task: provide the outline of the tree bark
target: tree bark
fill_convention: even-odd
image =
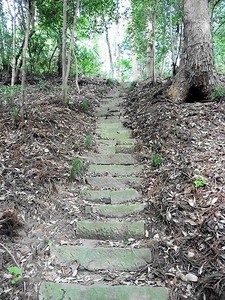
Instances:
[[[183,0],[183,6],[184,38],[184,43],[180,67],[168,92],[170,99],[190,102],[199,101],[205,101],[211,99],[211,94],[218,81],[217,75],[214,67],[213,50],[209,9],[209,5],[208,0]]]
[[[64,0],[63,5],[63,23],[62,40],[62,94],[63,102],[66,107],[67,104],[67,90],[66,73],[66,39],[67,21],[67,0]]]
[[[24,0],[25,7],[26,11],[25,32],[25,36],[24,41],[22,52],[22,58],[21,77],[21,89],[23,102],[23,106],[25,103],[25,92],[26,74],[26,57],[28,46],[29,37],[30,33],[31,16],[30,11],[30,5],[29,0]]]

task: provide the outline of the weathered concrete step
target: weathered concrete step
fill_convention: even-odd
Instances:
[[[169,300],[169,294],[167,288],[157,287],[152,287],[148,286],[144,287],[132,286],[112,286],[100,284],[96,284],[88,286],[76,284],[62,283],[45,282],[41,284],[39,292],[39,300]]]
[[[96,129],[96,132],[100,139],[105,139],[109,140],[114,139],[127,139],[132,137],[132,131],[124,128],[125,129],[112,130],[104,129]]]
[[[110,165],[114,164],[119,165],[130,165],[137,164],[138,162],[134,157],[133,155],[127,154],[123,154],[117,153],[119,154],[105,154],[107,155],[101,154],[93,154],[89,156],[89,161],[93,164]]]
[[[89,164],[88,172],[92,173],[95,175],[105,175],[109,174],[113,176],[128,176],[137,175],[141,173],[143,169],[143,166],[141,165],[105,165],[95,164],[91,164],[90,166]]]
[[[100,118],[97,120],[96,127],[97,128],[101,130],[112,130],[125,129],[124,125],[123,125],[121,120],[118,118],[104,119],[106,118]]]
[[[135,146],[133,145],[116,145],[115,148],[115,153],[124,153],[131,154],[135,152]]]
[[[144,238],[144,222],[125,222],[110,221],[104,222],[92,220],[92,221],[82,220],[84,221],[77,221],[76,226],[76,235],[78,238],[93,239],[107,240],[111,239],[116,240],[121,240],[129,238],[136,238],[134,239]]]
[[[109,140],[107,139],[98,139],[96,140],[97,144],[98,153],[106,154],[125,153],[130,154],[134,153],[135,149],[135,144],[133,139],[124,139],[126,140],[120,139]],[[124,145],[123,143],[124,140]]]
[[[93,206],[86,206],[85,208],[85,212],[88,214],[97,214],[102,217],[114,218],[120,218],[133,215],[141,212],[146,208],[146,204],[142,203],[138,204],[128,204],[104,205],[101,204]]]
[[[126,119],[122,116],[118,117],[118,116],[113,117],[115,116],[109,116],[108,118],[102,117],[98,117],[96,124],[97,127],[99,123],[100,124],[112,124],[120,122],[122,125],[123,123]]]
[[[136,271],[150,263],[152,259],[151,254],[151,250],[148,248],[133,249],[125,248],[104,248],[100,247],[92,248],[93,247],[88,248],[80,246],[52,246],[50,248],[51,256],[54,256],[56,263],[60,264],[63,263],[71,263],[75,261],[79,264],[79,269],[82,270],[97,271],[101,270],[118,271]]]
[[[92,188],[103,189],[123,189],[131,187],[136,188],[138,188],[137,189],[141,187],[142,179],[143,178],[131,176],[123,176],[125,177],[120,176],[116,177],[108,176],[97,176],[95,177],[86,177],[86,181]]]
[[[112,111],[108,111],[107,109],[105,110],[101,109],[103,110],[96,111],[95,114],[96,117],[105,117],[112,116],[116,117],[114,116],[118,116],[122,115],[122,110],[117,109],[117,110]]]
[[[88,190],[84,190],[81,192],[81,196],[85,198],[85,200],[95,203],[117,204],[126,203],[126,202],[135,200],[140,199],[142,195],[137,191],[134,189],[127,189],[115,191],[107,190],[94,190],[86,189]]]

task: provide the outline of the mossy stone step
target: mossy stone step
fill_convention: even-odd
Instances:
[[[127,153],[131,154],[135,152],[135,146],[133,145],[116,145],[115,148],[115,153]]]
[[[66,263],[71,263],[75,261],[79,264],[79,270],[97,271],[101,270],[118,271],[135,271],[146,266],[150,263],[152,259],[151,254],[151,250],[148,248],[133,249],[125,248],[113,248],[115,247],[107,248],[98,247],[94,248],[88,248],[81,246],[51,246],[50,249],[51,256],[55,256],[55,261],[57,264]]]
[[[115,240],[121,240],[129,238],[136,238],[134,239],[144,238],[144,222],[127,222],[109,221],[105,222],[97,221],[93,220],[93,221],[84,220],[82,221],[76,221],[76,236],[79,238],[89,239],[110,240],[110,239]]]
[[[141,198],[141,194],[137,191],[134,189],[127,189],[115,191],[107,190],[96,190],[86,189],[81,192],[81,196],[85,198],[85,200],[95,203],[117,204],[126,203],[126,202],[136,200]]]
[[[133,155],[129,154],[122,154],[118,153],[118,154],[97,154],[93,154],[89,156],[89,159],[92,164],[110,165],[114,164],[119,165],[130,165],[137,164],[138,162],[134,157]]]
[[[117,121],[112,123],[113,122],[103,123],[98,123],[98,121],[96,125],[97,129],[97,130],[106,131],[111,131],[122,130],[126,130],[126,129],[123,125],[121,121],[118,118]]]
[[[88,286],[78,284],[66,283],[59,283],[45,282],[41,284],[39,292],[39,300],[169,300],[169,294],[167,289],[162,287],[155,287],[145,286],[141,287],[137,286],[114,286],[99,284],[95,284]]]
[[[125,177],[119,176],[115,177],[109,176],[97,176],[95,177],[86,177],[86,182],[93,188],[95,188],[100,189],[98,188],[107,189],[123,189],[131,187],[138,188],[140,187],[142,182],[142,178],[138,177],[130,176],[123,176]]]
[[[95,112],[95,116],[98,117],[103,117],[114,116],[112,117],[119,116],[117,117],[121,116],[121,112],[119,108],[112,111],[107,110],[109,109],[102,109]]]
[[[101,205],[101,204],[93,206],[86,206],[85,208],[85,212],[88,214],[97,214],[102,217],[107,217],[112,218],[117,217],[115,218],[120,218],[133,215],[134,214],[139,213],[145,209],[146,208],[146,204],[142,203],[138,204],[127,204],[107,205]]]
[[[105,175],[109,174],[113,176],[129,176],[136,175],[140,174],[143,169],[143,166],[141,165],[101,165],[91,164],[93,165],[89,165],[88,172],[92,173],[95,175]]]
[[[124,128],[125,129],[112,130],[104,129],[96,129],[96,132],[100,139],[114,140],[115,139],[127,139],[132,137],[132,131]]]

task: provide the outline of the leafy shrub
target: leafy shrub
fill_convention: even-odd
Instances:
[[[135,88],[137,85],[137,81],[132,81],[129,85],[129,89],[131,90]]]
[[[157,167],[161,165],[163,161],[161,157],[157,155],[152,155],[151,159],[151,163],[153,167]]]
[[[93,139],[91,135],[87,135],[84,140],[85,147],[88,149],[90,149],[92,145],[93,141]]]
[[[15,284],[22,280],[21,274],[22,276],[22,270],[19,268],[15,266],[12,267],[9,267],[7,268],[8,272],[12,275],[11,282],[13,284]]]
[[[81,108],[83,112],[87,112],[90,107],[90,103],[88,99],[84,99],[81,105]]]
[[[18,116],[20,112],[20,109],[19,108],[15,106],[15,107],[12,108],[10,112],[11,116],[15,117],[14,118]]]
[[[73,159],[72,161],[72,165],[70,173],[70,178],[71,180],[75,180],[77,175],[81,174],[82,170],[82,162],[81,160],[76,158],[77,159]]]
[[[20,91],[20,87],[16,86],[4,86],[0,88],[0,94],[1,100],[3,100],[7,102],[12,102],[15,97],[17,96]]]
[[[218,100],[225,99],[225,89],[223,87],[219,86],[217,86],[214,90],[212,94],[212,98],[215,100]]]
[[[204,176],[200,175],[194,175],[194,184],[196,188],[203,187],[207,185],[208,183],[208,181]]]
[[[117,83],[117,80],[113,78],[107,78],[106,80],[106,84],[109,85],[111,85]]]

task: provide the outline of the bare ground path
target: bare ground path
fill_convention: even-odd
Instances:
[[[152,259],[151,248],[145,246],[148,233],[145,227],[145,212],[147,205],[146,199],[141,195],[142,173],[143,166],[139,162],[135,147],[135,141],[132,137],[131,131],[123,126],[122,108],[124,88],[120,86],[112,90],[107,96],[103,98],[96,112],[98,118],[96,132],[97,152],[89,152],[87,156],[89,162],[87,175],[84,183],[81,187],[78,198],[70,198],[69,201],[76,206],[78,200],[83,208],[82,217],[78,217],[73,223],[75,234],[69,245],[65,243],[50,245],[50,256],[49,263],[51,267],[46,274],[43,274],[42,282],[39,292],[39,300],[64,300],[68,299],[75,300],[106,300],[110,299],[119,300],[131,299],[162,300],[168,299],[168,290],[164,287],[151,286],[151,275],[149,271],[149,282],[145,279],[143,285],[140,279],[142,271],[147,269]],[[51,280],[45,280],[54,268],[58,269],[57,275]]]

